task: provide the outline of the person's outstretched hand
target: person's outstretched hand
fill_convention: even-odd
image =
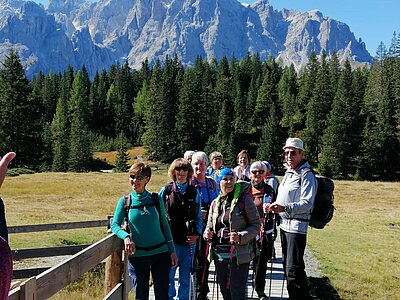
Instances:
[[[1,188],[2,184],[4,181],[6,174],[8,166],[11,161],[16,155],[17,154],[13,152],[9,152],[1,158],[0,163],[0,186]]]

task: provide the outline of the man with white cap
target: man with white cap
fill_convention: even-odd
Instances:
[[[278,189],[278,194],[276,202],[271,204],[270,208],[274,213],[279,213],[281,218],[280,231],[285,272],[287,280],[287,287],[289,295],[289,299],[310,299],[309,291],[303,256],[306,244],[306,235],[311,212],[317,190],[317,182],[315,176],[310,170],[310,166],[304,157],[304,148],[302,140],[298,138],[288,138],[283,148],[287,170],[281,183]]]

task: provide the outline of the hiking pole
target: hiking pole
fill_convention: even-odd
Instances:
[[[230,285],[231,276],[232,272],[232,266],[233,256],[233,252],[235,247],[233,243],[231,243],[230,250],[229,260],[228,267],[228,273],[226,285],[226,288],[229,289]]]
[[[281,295],[280,299],[282,300],[283,298],[283,293],[286,277],[285,273],[283,279],[282,284]]]
[[[205,255],[204,264],[202,272],[201,280],[201,284],[204,284],[205,279],[205,275],[207,266],[207,262],[208,258],[211,245],[211,242],[209,241],[207,241]]]
[[[271,299],[272,286],[273,272],[273,259],[271,256],[271,264],[270,277],[269,288],[269,292],[268,299]]]
[[[189,246],[189,255],[190,273],[189,291],[189,299],[196,299],[196,294],[194,290],[194,279],[193,264],[192,259],[193,261],[193,246],[191,243]]]
[[[274,235],[276,227],[275,219],[273,214],[269,213],[269,217],[273,224],[273,227],[271,235],[271,241],[269,241],[271,248],[271,256],[270,258],[271,262],[270,279],[269,288],[269,292],[268,299],[271,299],[272,283],[273,274],[273,270],[274,254],[273,255],[274,247],[274,242],[275,238]]]

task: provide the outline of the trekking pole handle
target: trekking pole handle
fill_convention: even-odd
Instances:
[[[210,240],[211,240],[213,236],[213,232],[210,228],[206,228],[205,231],[205,239],[209,241]]]
[[[241,239],[239,234],[235,231],[231,231],[229,234],[230,238],[230,243],[233,244],[239,244]]]

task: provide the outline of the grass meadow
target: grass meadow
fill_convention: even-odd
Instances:
[[[308,237],[308,245],[319,260],[322,273],[328,277],[342,299],[400,299],[400,183],[335,181],[335,200],[336,212],[330,224],[323,230],[310,230]],[[80,221],[104,219],[108,215],[112,215],[117,201],[123,194],[129,191],[127,174],[113,173],[39,173],[7,178],[1,190],[1,194],[6,206],[8,226],[61,222]],[[57,231],[10,235],[11,248],[31,248],[73,244],[92,243],[107,235],[106,228]],[[66,288],[51,299],[100,299],[104,296],[102,282],[104,275],[102,270],[96,270],[89,274],[85,274],[82,279]],[[154,172],[148,187],[149,191],[157,191],[168,181],[166,168]]]

